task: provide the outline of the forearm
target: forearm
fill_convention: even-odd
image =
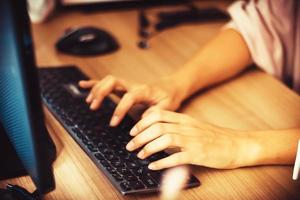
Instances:
[[[230,78],[238,74],[239,73],[252,63],[251,57],[248,48],[241,35],[236,31],[232,29],[227,29],[220,32],[219,35],[209,42],[181,69],[171,76],[179,83],[178,88],[184,99],[188,97],[197,91],[198,91],[214,84],[221,82]]]
[[[280,130],[260,131],[249,132],[246,139],[241,144],[241,148],[238,164],[240,166],[267,165],[274,164],[281,164],[286,165],[294,163],[296,154],[298,141],[300,138],[300,128],[296,129]]]

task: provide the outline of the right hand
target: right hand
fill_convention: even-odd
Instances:
[[[151,84],[130,83],[127,81],[109,75],[101,80],[96,80],[80,81],[79,84],[80,87],[87,89],[91,88],[90,92],[85,101],[90,104],[90,108],[94,110],[98,109],[105,97],[114,92],[122,93],[124,94],[118,104],[115,110],[110,122],[110,126],[117,126],[121,122],[125,115],[130,109],[134,104],[143,104],[150,107],[143,113],[145,114],[155,107],[162,109],[167,110],[173,111],[179,108],[180,105],[183,100],[182,94],[175,85],[175,81],[171,78],[165,78],[155,83]]]

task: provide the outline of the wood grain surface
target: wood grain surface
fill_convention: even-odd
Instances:
[[[195,24],[187,25],[168,30],[158,34],[150,40],[151,49],[142,50],[137,47],[138,35],[137,9],[127,10],[84,13],[77,11],[70,11],[58,14],[45,24],[33,25],[33,31],[37,62],[40,67],[47,66],[58,66],[72,64],[79,66],[82,70],[92,78],[99,79],[110,74],[129,80],[148,83],[160,77],[171,73],[182,66],[200,47],[217,33],[225,22]],[[300,127],[300,97],[277,80],[261,71],[254,69],[246,72],[231,80],[195,95],[184,103],[180,111],[188,114],[198,119],[221,126],[243,130],[261,130],[275,128]],[[180,199],[187,200],[206,199],[221,200],[244,199],[251,200],[300,199],[300,182],[292,181],[292,166],[269,166],[253,167],[230,170],[217,170],[194,166],[193,168],[194,174],[203,182],[200,187],[186,190],[181,193]],[[54,164],[54,170],[56,182],[56,190],[46,196],[46,199],[60,200],[65,199],[86,199],[90,200],[97,199],[113,200],[118,199],[135,199],[152,200],[159,199],[159,194],[136,195],[122,196],[96,167],[62,127],[48,111],[45,109],[47,127],[59,151],[57,159]],[[64,55],[56,51],[54,47],[55,43],[65,30],[70,27],[79,27],[89,25],[105,29],[114,35],[121,45],[120,50],[112,54],[93,57],[76,57]],[[2,188],[7,182],[21,185],[33,191],[34,187],[29,177],[21,177],[0,182]],[[154,15],[159,8],[153,8],[148,11],[148,15]],[[217,2],[218,6],[225,8],[227,3]],[[161,7],[160,9],[175,9],[168,7]],[[205,2],[199,5],[205,7]]]

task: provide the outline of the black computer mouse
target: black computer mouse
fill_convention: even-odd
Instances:
[[[57,41],[56,46],[57,50],[64,53],[73,55],[84,56],[91,56],[111,53],[119,49],[119,44],[113,36],[107,32],[101,29],[93,27],[88,26],[74,29],[67,30],[65,34]]]

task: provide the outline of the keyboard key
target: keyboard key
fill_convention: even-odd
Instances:
[[[138,181],[137,177],[130,173],[131,174],[127,174],[122,177],[129,182],[134,182]]]
[[[129,161],[130,162],[126,162],[126,166],[130,169],[138,168],[138,166],[135,162]]]
[[[151,177],[147,176],[143,176],[139,178],[141,179],[141,181],[145,184],[147,188],[154,188],[159,185],[156,184],[156,183]]]
[[[117,170],[120,174],[125,175],[131,174],[130,170],[125,167],[118,167]]]
[[[103,149],[107,147],[107,146],[104,142],[100,141],[99,142],[99,138],[96,142],[97,142],[97,146],[99,149]]]
[[[143,159],[137,159],[137,161],[140,165],[147,166],[150,164],[150,161],[146,159],[142,160]]]
[[[110,145],[111,149],[118,150],[119,146],[118,144],[112,144]]]
[[[100,160],[105,160],[105,158],[99,153],[95,153],[94,156],[95,156],[97,160],[102,161]]]
[[[142,174],[142,169],[140,168],[136,169],[133,169],[131,170],[133,174],[135,174],[137,176],[141,176]]]
[[[107,148],[99,149],[99,151],[100,151],[104,154],[108,154],[106,155],[111,154],[113,153],[110,149],[106,147]]]
[[[85,145],[88,145],[89,143],[89,141],[85,138],[83,136],[82,141]]]
[[[111,162],[112,165],[117,168],[120,167],[124,167],[124,163],[123,163],[119,160],[115,160]]]
[[[92,152],[96,152],[99,150],[92,144],[88,144],[87,146],[90,151]]]
[[[128,156],[129,158],[130,154],[127,150],[119,149],[115,151],[117,154],[123,157]]]
[[[78,138],[82,140],[84,138],[83,134],[79,131],[76,131],[75,133]]]
[[[120,182],[120,186],[124,191],[128,191],[132,189],[131,188],[127,182],[122,182],[121,184]]]
[[[143,182],[137,181],[133,182],[129,182],[129,184],[133,189],[138,190],[143,189],[146,187],[141,183]]]
[[[100,163],[105,167],[110,167],[110,164],[105,160],[100,160]]]
[[[148,171],[148,176],[149,176],[159,185],[160,185],[163,174],[163,171],[150,171],[149,173]]]
[[[122,175],[121,175],[117,172],[115,172],[111,174],[114,178],[116,181],[123,181],[124,180]]]
[[[116,158],[114,154],[104,154],[104,156],[106,159],[112,161],[110,160],[115,160]]]

